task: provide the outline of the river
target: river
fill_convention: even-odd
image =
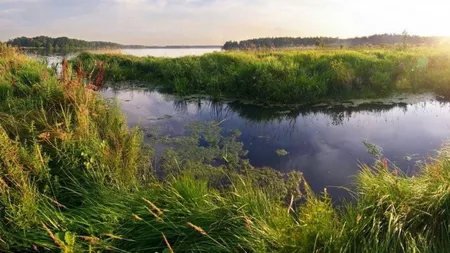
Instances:
[[[242,134],[238,140],[244,143],[244,149],[249,151],[247,157],[254,166],[268,166],[283,172],[295,170],[302,172],[314,191],[319,192],[327,187],[332,196],[339,197],[346,194],[340,187],[351,187],[360,164],[373,164],[375,157],[369,154],[363,141],[381,146],[383,155],[407,174],[412,175],[442,144],[450,135],[450,104],[431,95],[412,96],[386,101],[350,101],[345,105],[327,105],[308,107],[295,107],[285,108],[256,105],[234,101],[215,102],[205,99],[185,99],[156,91],[134,90],[115,90],[110,88],[103,91],[105,98],[114,98],[118,100],[130,126],[140,126],[144,128],[159,126],[163,128],[165,133],[175,136],[183,135],[187,124],[191,121],[219,121],[224,130],[239,129]],[[288,154],[284,156],[277,154],[276,150],[285,150]]]
[[[419,166],[435,153],[450,135],[450,103],[430,94],[426,95],[402,97],[388,100],[364,101],[350,101],[345,104],[302,107],[270,107],[234,101],[215,102],[205,99],[185,99],[156,91],[122,89],[116,90],[110,88],[101,92],[105,97],[117,99],[126,115],[130,126],[138,125],[144,128],[159,126],[164,127],[165,133],[177,136],[185,134],[185,126],[191,121],[219,121],[224,130],[239,129],[242,134],[238,140],[244,143],[244,148],[249,151],[247,157],[254,166],[268,166],[283,172],[295,170],[302,172],[314,191],[321,192],[326,186],[333,197],[347,196],[348,192],[340,187],[351,187],[361,164],[373,164],[374,156],[368,153],[363,140],[381,146],[383,155],[408,175],[413,175]],[[128,49],[121,52],[138,56],[155,56],[176,57],[188,55],[199,55],[220,50],[221,49]],[[48,62],[59,62],[61,55],[46,56]],[[284,150],[288,154],[283,156],[278,155],[276,150]]]

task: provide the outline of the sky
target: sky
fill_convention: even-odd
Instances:
[[[64,36],[80,39],[110,41],[125,44],[156,45],[220,45],[229,40],[241,40],[253,38],[287,36],[297,37],[318,36],[327,36],[344,38],[384,33],[400,33],[405,30],[410,34],[429,36],[450,36],[450,1],[444,0],[0,0],[0,42],[20,36],[35,36],[44,35],[53,37]]]

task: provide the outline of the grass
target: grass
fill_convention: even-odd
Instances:
[[[223,97],[245,99],[275,103],[307,103],[330,98],[360,98],[385,96],[397,92],[415,92],[432,91],[446,96],[450,94],[449,86],[450,52],[447,48],[411,48],[403,50],[387,49],[363,49],[348,50],[301,50],[216,52],[200,56],[189,56],[178,58],[136,57],[128,55],[82,53],[78,58],[89,68],[97,61],[104,61],[106,65],[106,78],[112,81],[135,81],[146,82],[150,85],[160,85],[182,95],[197,94],[206,94],[218,98]]]
[[[445,252],[450,244],[448,229],[450,220],[450,150],[444,146],[439,155],[414,177],[406,177],[380,155],[373,167],[364,166],[356,180],[355,203],[335,209],[326,191],[320,195],[313,194],[299,173],[283,174],[269,168],[255,168],[242,159],[242,147],[235,139],[238,133],[221,137],[218,123],[190,128],[191,136],[158,139],[171,145],[157,162],[152,147],[143,146],[141,132],[137,129],[128,129],[124,117],[115,103],[106,102],[101,96],[80,84],[74,73],[67,71],[67,76],[60,79],[43,65],[18,53],[13,49],[0,44],[0,179],[0,251],[5,252],[290,252]],[[197,147],[200,139],[208,143],[207,147]]]

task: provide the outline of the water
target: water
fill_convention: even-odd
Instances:
[[[221,50],[220,46],[216,48],[158,48],[136,49],[122,49],[112,50],[109,52],[115,53],[119,53],[137,56],[140,57],[146,56],[163,57],[168,57],[172,58],[186,56],[199,56],[208,53],[216,52]],[[45,58],[50,63],[57,63],[61,61],[63,57],[71,58],[77,55],[80,51],[57,52],[39,49],[32,49],[25,52],[30,56],[34,58]],[[101,50],[98,52],[106,53],[109,51],[107,50]],[[94,52],[96,50],[91,50]]]
[[[221,50],[220,46],[216,48],[160,48],[138,49],[127,49],[111,50],[111,52],[119,52],[123,54],[132,55],[140,57],[148,56],[161,57],[166,57],[173,58],[185,56],[199,56],[208,53],[216,52]],[[80,53],[79,51],[57,52],[40,49],[32,49],[27,51],[26,50],[26,54],[32,58],[44,61],[48,67],[56,69],[56,71],[59,75],[61,72],[61,63],[64,57],[65,57],[69,60],[75,57]],[[107,50],[101,50],[102,54],[108,52]]]
[[[208,53],[216,52],[217,51],[221,51],[220,47],[216,48],[169,48],[171,49],[165,48],[161,48],[139,49],[124,49],[120,50],[123,54],[127,54],[141,57],[144,56],[167,57],[173,58],[177,57],[188,56],[193,56],[191,55],[199,56]]]
[[[187,56],[199,56],[208,53],[216,52],[223,50],[219,47],[215,48],[160,48],[138,49],[125,49],[111,50],[110,52],[114,53],[118,52],[123,54],[132,55],[140,57],[148,56],[161,57],[166,57],[173,58]],[[32,58],[44,61],[48,66],[48,67],[55,68],[58,73],[62,72],[60,64],[65,56],[69,60],[77,56],[81,51],[62,51],[58,52],[41,49],[30,49],[25,53]],[[107,53],[109,50],[101,50],[101,53]]]
[[[337,188],[341,186],[350,187],[361,163],[371,164],[375,159],[367,152],[362,140],[367,140],[382,147],[384,156],[397,165],[404,171],[412,175],[417,168],[417,164],[422,162],[435,152],[450,134],[450,103],[439,101],[432,96],[425,96],[403,101],[401,104],[364,104],[350,108],[339,106],[330,107],[290,108],[271,108],[234,102],[213,103],[207,100],[186,101],[171,95],[139,90],[117,90],[107,89],[102,94],[108,98],[117,98],[128,119],[129,126],[139,125],[143,127],[162,126],[166,133],[174,135],[184,135],[184,126],[190,121],[224,121],[221,125],[224,129],[238,129],[243,133],[238,140],[244,143],[244,148],[249,151],[248,158],[254,166],[269,166],[283,172],[295,170],[302,171],[314,191],[321,192],[326,186],[331,194],[336,197],[344,196],[347,191]],[[275,151],[279,149],[285,149],[290,154],[280,157]]]

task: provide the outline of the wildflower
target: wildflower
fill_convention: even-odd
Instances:
[[[388,159],[387,158],[383,158],[382,161],[383,168],[387,169],[388,167]]]
[[[399,173],[398,169],[394,169],[392,173],[394,176],[398,176],[399,174]]]

